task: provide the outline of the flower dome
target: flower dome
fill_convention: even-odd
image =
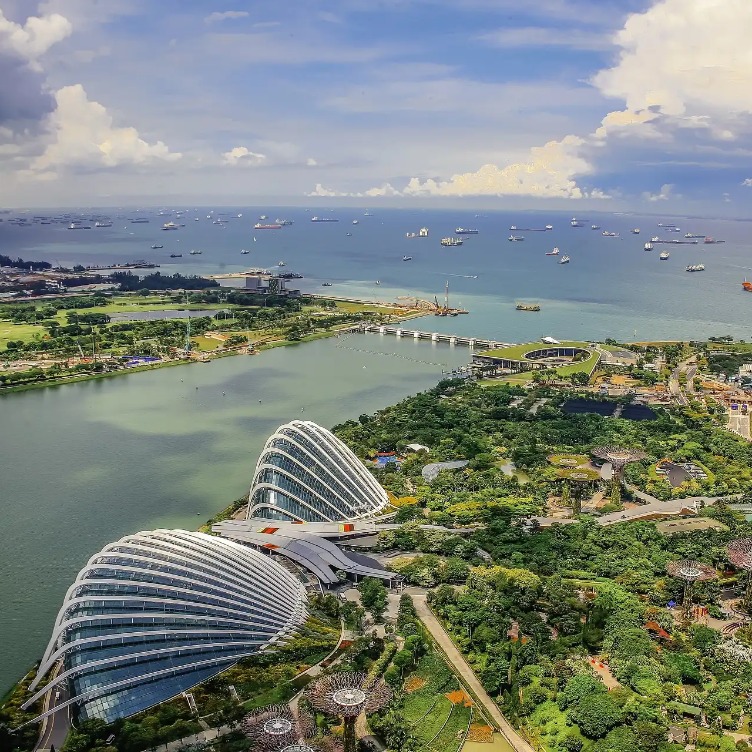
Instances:
[[[80,720],[99,718],[108,722],[132,715],[172,697],[232,666],[241,658],[257,653],[292,634],[306,617],[305,592],[294,576],[268,557],[233,541],[197,532],[158,530],[125,536],[90,559],[67,592],[55,622],[52,636],[31,689],[37,691],[24,705],[28,707],[45,695],[50,693],[50,707],[40,718],[67,706],[74,706]]]

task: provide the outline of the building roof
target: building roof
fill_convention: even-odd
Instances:
[[[28,708],[45,695],[56,693],[50,709],[38,718],[74,705],[81,719],[99,718],[109,722],[132,715],[165,700],[230,667],[242,657],[252,655],[289,636],[306,617],[305,594],[301,585],[287,570],[253,550],[232,541],[202,533],[177,530],[159,530],[128,535],[107,546],[89,560],[67,592],[53,628],[53,633],[30,690],[36,693],[23,705]]]

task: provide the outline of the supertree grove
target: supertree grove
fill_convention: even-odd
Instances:
[[[716,570],[710,566],[694,560],[681,560],[667,563],[667,571],[669,575],[683,581],[684,587],[682,604],[685,615],[689,615],[691,607],[692,593],[693,587],[696,582],[707,581],[716,578],[717,574]]]
[[[644,451],[637,449],[632,449],[608,445],[594,448],[591,452],[592,455],[611,464],[613,473],[612,480],[612,496],[614,503],[619,503],[621,496],[621,485],[623,478],[624,470],[627,464],[644,459],[647,455]]]
[[[738,569],[746,571],[746,585],[743,597],[743,605],[748,615],[752,610],[752,538],[741,538],[730,542],[727,547],[727,554],[732,564]]]
[[[386,706],[392,698],[392,691],[380,678],[372,682],[365,673],[355,672],[343,672],[328,675],[319,679],[306,690],[306,695],[313,708],[328,715],[342,718],[344,729],[343,739],[345,752],[355,752],[357,745],[355,733],[355,720],[362,711],[369,715]]]

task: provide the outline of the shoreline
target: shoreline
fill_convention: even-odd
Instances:
[[[43,388],[63,386],[67,384],[110,378],[135,373],[156,370],[161,368],[195,364],[203,364],[225,357],[260,354],[261,352],[279,347],[286,347],[337,336],[352,329],[352,325],[344,325],[342,328],[313,333],[294,341],[282,339],[263,343],[254,348],[254,352],[249,352],[245,346],[232,350],[224,350],[218,353],[210,351],[204,352],[201,361],[189,358],[176,360],[161,361],[153,364],[120,369],[108,372],[101,372],[59,377],[53,379],[36,381],[30,383],[6,386],[0,386],[0,395],[29,391]],[[396,323],[426,316],[427,312],[411,310],[403,315],[396,316]],[[345,302],[355,302],[367,304],[372,301],[349,299]]]

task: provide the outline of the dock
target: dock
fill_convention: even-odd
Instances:
[[[451,334],[410,329],[394,326],[365,324],[353,329],[365,333],[375,333],[395,336],[399,338],[412,338],[416,340],[422,340],[467,346],[471,349],[494,349],[508,347],[509,343],[488,339]]]

